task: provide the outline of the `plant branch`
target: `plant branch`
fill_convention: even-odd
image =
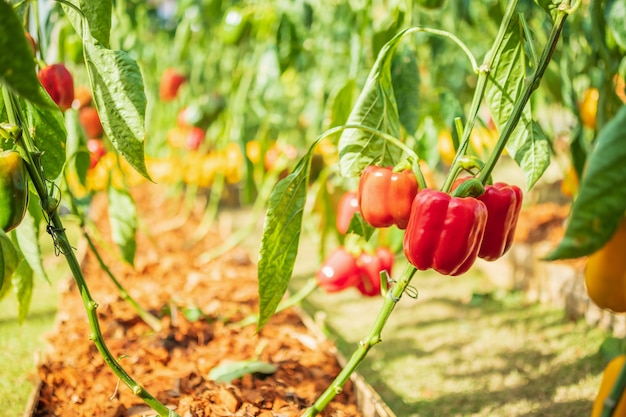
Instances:
[[[469,112],[468,119],[463,131],[463,135],[460,142],[459,148],[451,165],[450,172],[453,173],[458,172],[457,166],[461,163],[461,159],[465,155],[469,142],[470,135],[472,130],[481,104],[485,94],[489,75],[495,61],[496,53],[501,47],[507,29],[513,17],[518,4],[518,0],[511,0],[508,4],[493,45],[489,52],[487,53],[484,64],[479,67],[477,84]],[[447,192],[449,191],[455,179],[455,175],[448,175],[442,187],[442,191]]]
[[[38,154],[28,130],[20,128],[14,139],[27,163],[28,172],[39,196],[42,209],[48,222],[47,231],[51,236],[58,252],[64,255],[76,283],[85,307],[91,332],[89,337],[94,343],[105,362],[118,377],[131,389],[133,393],[156,411],[161,417],[179,417],[177,413],[167,408],[140,385],[130,376],[113,356],[104,341],[99,324],[96,310],[98,305],[91,296],[79,262],[76,257],[74,250],[70,244],[63,224],[58,213],[58,202],[53,201],[49,196],[45,180],[38,163],[36,164],[33,156]],[[21,127],[22,118],[16,97],[8,91],[7,87],[3,87],[2,90],[9,121]]]
[[[559,8],[554,24],[549,35],[546,47],[543,50],[537,68],[528,81],[524,86],[522,93],[516,102],[510,116],[505,125],[498,141],[495,146],[486,163],[484,168],[477,178],[484,184],[489,177],[503,151],[521,116],[522,112],[534,90],[538,87],[551,59],[559,39],[566,19],[572,9],[569,9],[569,4],[562,4]]]
[[[303,417],[312,417],[318,415],[328,404],[335,396],[341,392],[345,384],[372,347],[381,342],[381,332],[392,312],[395,306],[408,286],[411,280],[417,271],[412,265],[408,264],[399,281],[388,291],[383,304],[373,325],[367,337],[360,342],[358,348],[352,355],[346,364],[330,386],[324,391],[311,407],[304,412]]]

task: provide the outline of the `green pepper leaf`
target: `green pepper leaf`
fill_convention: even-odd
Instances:
[[[316,141],[298,163],[292,173],[277,183],[270,196],[264,224],[258,263],[259,319],[257,326],[259,331],[271,318],[287,289],[293,270],[297,254],[307,190],[312,154]]]
[[[521,95],[526,77],[526,59],[522,39],[522,29],[518,22],[513,21],[507,29],[500,49],[495,52],[495,63],[489,75],[489,81],[486,93],[486,101],[491,112],[492,117],[499,131],[509,120],[516,101]],[[512,133],[506,147],[508,152],[524,172],[528,190],[532,187],[545,171],[550,164],[550,144],[537,123],[532,120],[530,102],[524,109],[518,124]]]
[[[124,260],[132,265],[134,261],[136,246],[135,236],[137,228],[137,213],[135,204],[130,194],[125,190],[118,189],[110,185],[107,190],[109,202],[108,208],[111,227],[112,240],[120,249]]]
[[[400,120],[392,82],[391,65],[395,49],[407,30],[403,30],[383,46],[370,72],[365,85],[347,121],[347,125],[363,125],[393,136],[397,138],[400,136]],[[339,141],[338,149],[339,153],[339,163],[341,175],[348,177],[358,176],[366,166],[377,164],[387,166],[394,166],[398,161],[401,155],[401,150],[390,144],[378,135],[359,129],[351,128],[343,131]]]
[[[564,237],[557,247],[545,258],[550,260],[574,258],[591,254],[602,247],[613,236],[624,216],[626,209],[626,163],[626,146],[624,146],[624,133],[626,129],[626,106],[623,106],[617,114],[600,132],[588,157],[586,170],[581,180],[578,197],[574,201]]]
[[[606,14],[606,20],[607,26],[616,42],[622,49],[626,49],[626,25],[623,23],[626,22],[626,0],[615,0],[607,2],[605,14]]]
[[[353,216],[349,224],[348,229],[346,233],[353,233],[363,237],[365,240],[369,240],[372,235],[376,229],[364,220],[361,214],[357,212]]]
[[[254,360],[246,360],[242,361],[232,362],[219,365],[213,368],[208,375],[208,379],[216,382],[229,383],[234,380],[248,374],[258,373],[267,374],[272,374],[276,372],[278,368],[274,365],[266,362]]]
[[[349,79],[336,93],[333,98],[328,119],[327,129],[346,124],[352,108],[354,104],[356,92],[356,84],[354,79]]]
[[[56,179],[61,172],[65,163],[65,144],[66,134],[65,125],[63,114],[47,95],[45,99],[49,102],[49,106],[45,107],[35,105],[28,101],[24,101],[22,108],[26,116],[26,124],[33,137],[36,147],[41,153],[41,163],[45,177],[50,180]],[[43,91],[43,87],[39,88]]]
[[[84,131],[79,122],[78,112],[74,109],[68,109],[65,113],[66,128],[67,132],[66,148],[66,158],[68,161],[68,169],[72,168],[76,174],[81,185],[86,186],[87,178],[87,172],[90,166],[90,159],[89,152],[85,145],[87,141]]]
[[[410,135],[414,135],[418,127],[419,115],[419,87],[420,81],[418,63],[414,51],[407,46],[400,46],[397,51],[393,56],[391,67],[391,76],[394,94],[396,98],[400,123]]]
[[[34,57],[29,44],[25,36],[24,28],[13,8],[10,4],[4,1],[0,1],[0,52],[0,84],[6,85],[12,91],[18,95],[41,106],[51,106],[50,102],[46,100],[43,91],[39,89],[40,83],[37,77]]]
[[[33,280],[33,271],[25,259],[21,259],[12,277],[12,285],[18,301],[18,321],[21,325],[26,318],[30,309],[34,285]]]
[[[144,152],[144,122],[146,107],[146,99],[141,72],[136,62],[124,51],[107,49],[87,38],[84,42],[85,61],[87,65],[95,103],[105,132],[117,151],[127,160],[134,169],[146,178],[150,179],[145,163]]]
[[[65,0],[80,9],[85,19],[84,21],[81,15],[73,8],[63,4],[62,6],[71,23],[76,31],[83,39],[87,37],[87,34],[83,34],[83,22],[87,24],[90,36],[95,39],[107,49],[110,45],[111,18],[112,10],[112,0],[87,1],[85,0]]]
[[[19,254],[10,238],[4,231],[0,229],[0,299],[3,298],[11,287],[11,280],[13,274],[17,268],[19,261]]]
[[[43,257],[40,245],[39,236],[40,225],[43,219],[38,198],[30,198],[28,211],[26,214],[19,227],[15,229],[15,238],[17,246],[21,252],[32,271],[50,283],[49,278],[43,266]]]

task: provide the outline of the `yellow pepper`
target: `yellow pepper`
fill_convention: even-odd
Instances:
[[[587,262],[585,273],[585,279],[588,295],[595,304],[601,308],[611,310],[619,313],[626,312],[626,257],[624,253],[624,248],[626,248],[626,219],[624,219],[611,239],[600,249],[589,256]]]

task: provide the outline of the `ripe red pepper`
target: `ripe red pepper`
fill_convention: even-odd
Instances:
[[[59,63],[50,65],[41,69],[38,73],[39,80],[54,102],[64,111],[71,107],[74,97],[74,89],[73,78],[71,74],[67,69],[64,64]]]
[[[467,271],[473,264],[477,256],[483,237],[487,220],[487,209],[484,203],[472,197],[453,197],[446,193],[431,189],[424,189],[417,194],[413,202],[410,218],[405,234],[403,244],[404,252],[408,261],[419,270],[426,270],[431,268],[444,275],[459,275]]]
[[[349,227],[351,221],[355,213],[359,212],[359,202],[358,197],[356,192],[352,191],[347,191],[341,198],[337,207],[336,218],[336,225],[337,229],[340,233],[345,235]]]
[[[360,270],[357,264],[356,257],[345,248],[340,246],[330,253],[316,273],[316,278],[318,285],[328,292],[337,292],[356,285],[360,278]]]
[[[408,223],[413,200],[418,191],[418,186],[416,178],[412,171],[393,172],[390,167],[368,166],[362,173],[359,185],[359,210],[365,221],[376,228],[388,227],[394,224],[401,229],[405,229]]]
[[[392,251],[384,246],[376,249],[375,253],[371,254],[367,252],[362,252],[356,260],[361,272],[361,278],[356,286],[357,290],[362,294],[370,297],[375,296],[380,294],[381,289],[380,272],[386,270],[389,275],[391,275],[391,271],[394,260],[394,255]]]
[[[487,208],[488,216],[485,232],[478,254],[479,257],[488,261],[493,261],[499,258],[508,251],[512,243],[522,204],[523,194],[520,188],[514,185],[499,182],[492,185],[487,185],[483,194],[476,198],[484,203]],[[461,184],[473,177],[463,177],[456,180],[452,187],[453,190]]]
[[[510,185],[503,183],[496,183],[485,186],[485,193],[476,198],[485,204],[488,212],[488,216],[483,239],[477,256],[491,262],[499,258],[508,251],[512,243],[521,208],[523,195],[521,189],[514,185]]]
[[[177,70],[173,68],[168,68],[164,70],[162,75],[159,87],[159,96],[162,101],[173,101],[177,96],[179,89],[183,83],[187,82],[187,78]]]

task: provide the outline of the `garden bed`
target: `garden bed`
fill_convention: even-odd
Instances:
[[[235,323],[257,312],[256,266],[245,249],[237,248],[208,263],[201,263],[201,255],[221,242],[223,236],[211,231],[195,244],[189,245],[189,239],[198,229],[201,210],[193,210],[180,227],[172,226],[181,220],[180,203],[164,197],[164,190],[154,185],[146,185],[132,191],[141,214],[140,229],[137,238],[137,254],[134,268],[121,262],[110,243],[101,244],[101,254],[115,275],[140,304],[161,318],[162,331],[155,332],[142,321],[101,270],[91,252],[84,255],[83,269],[93,297],[98,304],[98,315],[104,338],[112,353],[129,373],[154,396],[183,416],[233,415],[286,417],[299,415],[332,381],[340,369],[340,360],[332,343],[309,325],[305,316],[293,308],[277,314],[257,335],[255,324],[240,326]],[[69,416],[122,416],[151,415],[148,408],[122,384],[104,362],[89,338],[90,332],[81,298],[71,279],[62,293],[55,329],[48,337],[49,346],[37,369],[39,382],[27,414],[38,417],[58,415]],[[380,416],[391,415],[365,381],[356,375],[322,414],[328,416]],[[249,374],[228,383],[209,381],[208,374],[217,364],[254,359],[277,365],[277,371],[271,375]],[[109,236],[105,198],[100,196],[94,202],[91,214],[102,237]]]

